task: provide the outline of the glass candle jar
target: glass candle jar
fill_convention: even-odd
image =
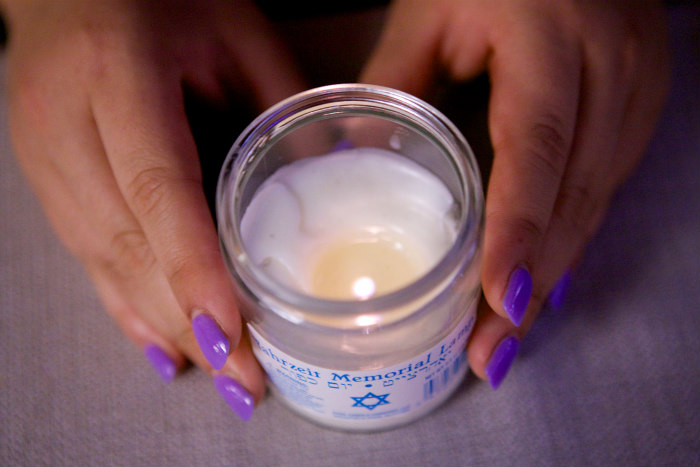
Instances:
[[[480,294],[480,258],[483,221],[483,192],[476,161],[464,137],[446,117],[425,102],[398,90],[362,84],[342,84],[312,89],[282,101],[259,116],[236,140],[224,164],[217,188],[217,212],[220,242],[250,334],[254,353],[267,374],[270,390],[295,412],[319,424],[349,431],[372,431],[390,428],[413,421],[429,412],[452,395],[468,371],[465,348],[476,317],[476,309]],[[415,280],[397,290],[364,299],[328,299],[308,293],[277,280],[251,258],[243,240],[241,220],[260,186],[282,167],[303,159],[325,155],[346,148],[376,148],[392,152],[425,168],[442,182],[454,199],[449,214],[454,222],[454,240],[434,266]]]

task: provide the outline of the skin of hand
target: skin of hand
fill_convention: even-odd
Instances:
[[[528,331],[555,284],[563,285],[602,221],[606,209],[616,189],[633,170],[648,144],[664,103],[669,74],[665,11],[659,2],[547,0],[400,0],[392,4],[380,39],[359,80],[395,88],[425,96],[437,74],[445,74],[455,81],[464,81],[487,71],[491,84],[488,123],[494,158],[486,196],[482,281],[484,298],[468,348],[469,362],[475,374],[497,388],[516,355],[519,342]]]
[[[188,359],[213,375],[229,375],[244,387],[244,418],[250,416],[252,400],[259,401],[264,393],[264,376],[242,334],[241,319],[220,250],[216,231],[203,191],[199,158],[185,113],[183,91],[185,87],[213,101],[222,102],[233,94],[250,96],[260,110],[304,88],[301,80],[261,14],[249,2],[209,0],[196,1],[42,0],[6,0],[1,4],[8,24],[8,93],[10,101],[10,130],[17,158],[60,238],[83,263],[106,308],[130,339],[145,350],[152,345],[159,347],[158,361],[179,370]],[[191,320],[205,315],[199,336],[194,334]]]

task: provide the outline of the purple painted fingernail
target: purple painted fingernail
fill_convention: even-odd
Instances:
[[[571,282],[572,274],[570,270],[569,270],[563,274],[552,289],[548,297],[547,302],[550,309],[556,312],[560,310],[564,303],[565,298]]]
[[[172,381],[177,371],[175,362],[159,347],[154,344],[148,344],[144,349],[144,354],[153,367],[158,373],[163,380],[163,381],[168,382]]]
[[[216,369],[221,369],[225,363],[229,353],[230,345],[226,336],[214,320],[205,314],[198,314],[192,321],[192,327],[199,346],[208,362]]]
[[[334,152],[354,148],[354,144],[349,140],[345,139],[342,139],[337,142],[331,150],[330,152]]]
[[[213,377],[213,381],[217,390],[228,405],[243,421],[247,421],[251,418],[254,407],[254,402],[253,398],[243,386],[233,379],[224,375],[220,374]]]
[[[516,326],[520,326],[524,317],[529,302],[531,297],[533,284],[532,279],[527,269],[523,267],[518,267],[510,276],[505,295],[503,299],[503,306],[507,314],[511,320]]]
[[[498,389],[508,372],[518,352],[519,346],[519,340],[514,336],[508,336],[500,341],[493,353],[485,369],[485,372],[489,382],[494,390]]]

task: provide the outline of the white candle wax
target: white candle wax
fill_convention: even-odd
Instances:
[[[456,228],[451,212],[454,201],[452,195],[439,178],[415,162],[386,150],[375,148],[355,148],[317,157],[300,160],[279,169],[260,186],[246,210],[241,223],[243,242],[252,260],[278,281],[303,293],[327,299],[362,300],[396,290],[411,283],[429,271],[442,257],[454,241]]]

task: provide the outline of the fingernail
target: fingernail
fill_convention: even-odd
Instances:
[[[520,326],[524,317],[531,295],[533,286],[531,277],[527,269],[523,267],[519,267],[511,274],[503,301],[503,306],[507,315],[516,326]]]
[[[491,386],[495,391],[500,386],[508,372],[518,352],[519,346],[519,340],[514,336],[508,336],[500,341],[493,353],[485,369],[485,373]]]
[[[243,421],[248,421],[251,417],[253,412],[254,404],[253,398],[243,386],[233,379],[224,375],[220,374],[213,377],[213,381],[217,390],[228,405]]]
[[[354,147],[353,143],[349,140],[345,139],[340,139],[334,146],[331,150],[330,152],[334,152],[354,148]]]
[[[572,276],[571,271],[569,270],[563,274],[552,289],[547,300],[548,307],[555,312],[560,310],[564,303],[565,298],[571,282]]]
[[[192,327],[199,346],[208,362],[216,369],[221,369],[224,365],[228,356],[230,347],[228,339],[216,322],[206,314],[198,314],[192,321]]]
[[[175,362],[159,347],[154,344],[148,344],[144,349],[144,354],[153,367],[158,373],[163,380],[163,381],[168,382],[172,381],[177,371]]]

